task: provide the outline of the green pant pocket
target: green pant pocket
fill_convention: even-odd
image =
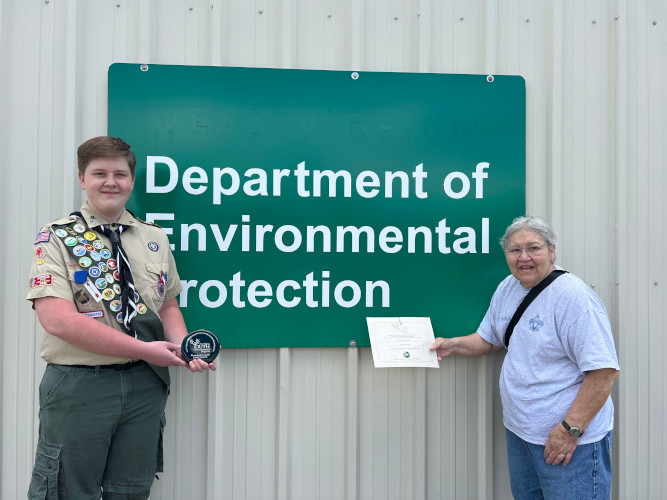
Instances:
[[[58,483],[58,477],[60,465],[60,455],[61,447],[43,442],[40,437],[38,442],[34,467],[29,489],[28,496],[28,500],[59,500]]]

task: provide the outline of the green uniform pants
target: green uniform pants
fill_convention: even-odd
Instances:
[[[148,499],[156,471],[162,472],[162,433],[164,426],[164,413],[168,392],[167,387],[148,365],[143,363],[120,369],[105,367],[75,367],[49,364],[40,385],[40,429],[34,469],[28,499],[69,500],[131,500]]]

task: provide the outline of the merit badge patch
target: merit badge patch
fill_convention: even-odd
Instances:
[[[159,247],[157,243],[153,241],[151,241],[148,243],[148,247],[151,251],[156,252],[158,251]]]
[[[89,257],[85,256],[83,257],[81,257],[78,262],[79,262],[80,267],[82,267],[86,268],[91,266],[92,265],[92,261]]]

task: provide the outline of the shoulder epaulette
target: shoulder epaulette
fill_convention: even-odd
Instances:
[[[152,222],[149,222],[141,219],[135,216],[135,220],[136,220],[141,223],[147,225],[152,226],[157,228],[162,229],[162,227]]]
[[[53,226],[62,225],[66,225],[71,223],[77,220],[77,218],[72,216],[67,216],[69,217],[64,217],[50,222],[44,226],[43,225],[42,231],[47,230]]]

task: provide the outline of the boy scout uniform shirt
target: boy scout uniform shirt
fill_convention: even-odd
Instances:
[[[179,295],[182,288],[167,236],[160,227],[134,218],[126,209],[116,224],[108,224],[106,220],[91,209],[87,202],[80,208],[89,229],[104,243],[105,248],[112,250],[111,240],[95,229],[101,225],[108,225],[113,231],[120,224],[128,226],[120,236],[123,248],[130,263],[135,288],[140,296],[138,311],[143,311],[142,304],[158,315],[163,303]],[[74,220],[68,217],[54,221],[42,228],[35,242],[31,267],[30,290],[26,299],[33,301],[43,297],[56,297],[72,301],[80,312],[127,335],[127,331],[117,319],[118,312],[111,311],[110,302],[97,295],[98,301],[84,285],[76,282],[75,275],[77,271],[89,272],[90,268],[81,268],[78,259],[54,232],[53,226],[71,224]],[[87,352],[45,332],[41,344],[40,355],[46,362],[67,365],[104,365],[130,362],[134,359]],[[91,267],[100,264],[94,260]],[[118,293],[114,299],[121,300]],[[88,250],[85,255],[91,256]]]

